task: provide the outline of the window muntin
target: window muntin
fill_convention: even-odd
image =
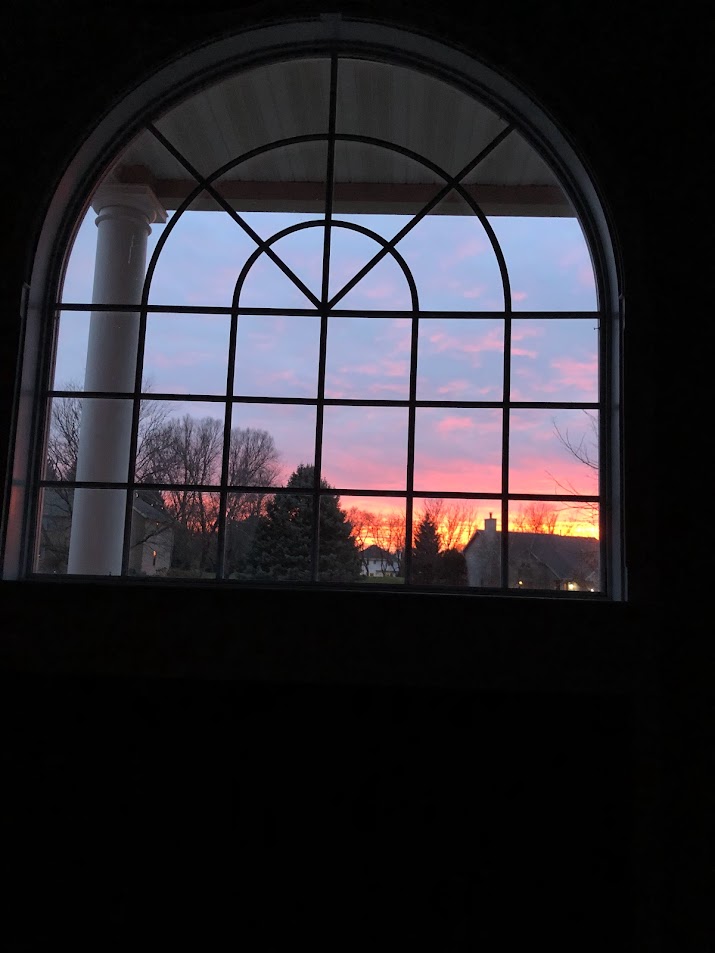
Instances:
[[[529,407],[529,400],[516,400],[514,380],[516,376],[514,358],[518,355],[514,340],[518,340],[515,329],[522,331],[532,326],[528,322],[537,320],[527,313],[521,313],[518,327],[516,320],[510,317],[511,312],[525,306],[530,292],[514,291],[504,279],[508,273],[508,263],[505,261],[498,241],[499,217],[480,215],[473,195],[470,203],[470,193],[459,192],[453,206],[448,212],[445,207],[448,204],[448,196],[435,205],[425,217],[395,246],[395,255],[387,255],[331,308],[329,299],[335,292],[333,270],[329,270],[328,294],[322,297],[316,281],[322,269],[316,268],[315,250],[321,246],[313,240],[312,255],[305,255],[303,262],[296,260],[296,253],[304,251],[296,241],[301,235],[300,231],[288,232],[283,238],[271,243],[271,240],[280,229],[271,231],[275,226],[269,219],[283,218],[283,230],[305,223],[309,212],[257,212],[248,210],[242,217],[254,233],[271,244],[256,254],[256,240],[238,227],[234,231],[226,226],[236,224],[225,212],[219,210],[220,200],[230,194],[246,196],[245,184],[257,182],[256,169],[260,168],[259,160],[262,160],[264,170],[275,176],[277,170],[286,171],[286,156],[292,150],[289,148],[267,150],[243,164],[247,167],[253,166],[250,176],[243,178],[236,172],[232,177],[232,170],[216,178],[215,194],[210,189],[196,188],[196,197],[191,200],[186,210],[175,209],[169,219],[170,228],[166,225],[158,229],[159,233],[173,231],[172,240],[167,240],[154,264],[153,278],[145,285],[144,302],[140,311],[141,316],[140,336],[145,336],[144,356],[152,353],[150,348],[148,352],[145,344],[150,341],[150,326],[155,315],[182,314],[180,309],[191,306],[194,314],[200,315],[203,308],[220,309],[222,315],[232,321],[237,332],[244,317],[253,319],[266,318],[266,329],[270,321],[289,317],[287,311],[297,312],[295,320],[307,320],[314,324],[320,322],[323,328],[323,340],[316,367],[317,391],[309,396],[311,383],[306,391],[306,397],[286,397],[277,390],[267,388],[263,395],[248,395],[235,390],[239,364],[237,344],[239,334],[235,333],[227,361],[229,365],[234,365],[233,383],[230,380],[224,392],[215,383],[203,396],[223,397],[212,402],[210,417],[223,422],[223,452],[220,467],[221,476],[217,481],[215,472],[211,474],[210,488],[195,491],[197,492],[211,494],[211,499],[217,504],[215,569],[209,570],[220,578],[230,575],[217,549],[223,549],[225,552],[230,528],[227,528],[229,508],[228,498],[235,491],[228,481],[226,459],[232,443],[229,428],[234,416],[243,421],[260,419],[250,409],[256,406],[250,398],[263,397],[264,416],[271,407],[276,415],[273,419],[276,421],[282,408],[309,409],[312,414],[318,414],[318,443],[313,439],[313,460],[323,464],[322,473],[323,480],[329,472],[329,458],[336,458],[330,442],[327,446],[328,453],[326,454],[326,434],[330,436],[330,426],[336,427],[333,421],[339,420],[339,412],[350,418],[351,412],[361,412],[352,416],[368,423],[380,411],[379,419],[384,421],[401,419],[406,421],[399,433],[406,439],[405,479],[400,483],[399,477],[389,476],[381,483],[375,473],[379,472],[379,462],[371,468],[372,476],[361,475],[357,485],[344,482],[335,485],[330,490],[321,487],[316,476],[313,484],[311,501],[314,505],[321,496],[328,498],[334,495],[333,490],[359,490],[368,495],[379,494],[380,490],[398,492],[401,494],[398,498],[405,505],[406,523],[414,533],[416,524],[417,500],[434,498],[436,493],[448,498],[454,492],[470,495],[462,497],[480,503],[487,498],[497,502],[500,518],[512,529],[511,514],[519,512],[520,505],[526,502],[542,502],[550,492],[552,503],[560,504],[565,511],[581,503],[589,506],[598,506],[598,490],[586,496],[583,491],[574,494],[574,483],[569,484],[569,492],[557,496],[552,487],[549,492],[543,487],[518,490],[521,494],[528,494],[530,499],[521,501],[510,484],[513,461],[506,465],[513,450],[518,454],[516,436],[520,431],[519,424],[523,418],[517,414],[546,409],[554,411],[577,411],[590,413],[598,410],[598,400],[570,400],[569,402],[550,400],[540,401],[532,397],[531,403],[537,403],[538,407]],[[350,398],[344,396],[344,391],[338,391],[339,396],[331,397],[328,384],[328,360],[330,360],[332,340],[338,341],[339,331],[331,338],[331,328],[339,326],[339,321],[357,321],[369,325],[368,317],[385,326],[391,318],[394,321],[394,311],[405,313],[405,318],[398,319],[411,324],[410,353],[408,355],[410,367],[409,392],[406,397],[391,399],[388,397],[359,405],[341,405]],[[485,485],[478,476],[469,478],[469,487],[460,486],[458,490],[446,489],[443,485],[417,490],[414,480],[417,466],[418,420],[426,420],[432,411],[434,416],[442,412],[442,423],[454,417],[456,420],[468,420],[478,412],[496,411],[496,416],[501,416],[502,457],[500,486]],[[454,399],[459,390],[453,388],[450,401],[422,397],[419,374],[421,368],[417,358],[425,350],[423,329],[428,327],[428,322],[451,321],[475,330],[481,325],[487,326],[487,311],[500,311],[504,315],[495,322],[499,326],[503,325],[501,355],[503,356],[501,382],[495,383],[499,375],[491,374],[490,392],[479,393],[490,400],[468,400],[461,395]],[[433,228],[432,241],[435,246],[438,243],[440,234],[445,234],[445,221],[464,221],[465,231],[482,232],[477,239],[466,239],[465,246],[474,255],[490,252],[488,260],[492,270],[491,284],[487,281],[485,286],[490,289],[485,296],[485,289],[475,285],[469,288],[455,289],[456,279],[449,276],[449,268],[437,267],[437,280],[425,281],[425,299],[429,302],[429,294],[439,295],[431,300],[435,308],[425,307],[421,300],[416,302],[419,283],[413,277],[420,265],[409,270],[410,242],[415,249],[420,244],[417,242],[418,230]],[[193,264],[205,256],[207,268],[216,267],[214,278],[206,284],[209,292],[201,300],[196,299],[196,282],[200,282],[205,274],[200,267],[196,268],[192,286],[180,288],[187,269],[177,265],[173,270],[162,266],[168,276],[160,280],[164,251],[178,247],[176,237],[183,217],[185,223],[196,210],[214,207],[214,211],[199,212],[207,217],[214,231],[213,222],[222,217],[226,234],[231,232],[236,246],[231,261],[247,262],[253,256],[244,281],[237,289],[234,285],[234,300],[228,298],[230,282],[221,265],[216,266],[215,256],[206,255],[206,242],[194,242]],[[303,173],[311,168],[310,163],[322,150],[324,156],[329,156],[334,145],[335,168],[339,167],[338,158],[343,146],[362,146],[363,152],[376,155],[395,151],[401,163],[412,170],[420,164],[412,156],[403,155],[400,150],[393,150],[390,143],[341,142],[340,136],[373,135],[370,131],[341,133],[347,126],[336,120],[337,142],[325,135],[325,128],[331,126],[329,114],[326,122],[315,126],[318,131],[305,131],[313,126],[303,126],[299,133],[294,128],[281,128],[279,132],[293,135],[314,135],[325,141],[307,143],[310,155],[303,156]],[[174,168],[180,155],[188,159],[203,175],[213,175],[214,169],[202,165],[206,157],[193,152],[190,158],[171,139],[166,132],[172,132],[180,140],[182,128],[185,139],[188,119],[185,117],[192,116],[193,122],[197,113],[204,109],[202,97],[205,99],[209,93],[203,93],[179,107],[157,122],[157,128],[167,135],[169,147],[158,140],[152,143],[152,149],[156,150],[156,145],[164,146],[160,165]],[[330,232],[337,233],[345,225],[368,228],[376,233],[380,251],[379,239],[390,239],[411,220],[407,214],[404,217],[397,214],[351,213],[348,209],[342,216],[336,212],[335,219],[330,220]],[[562,321],[565,328],[567,321],[576,326],[580,323],[598,326],[598,313],[594,305],[590,308],[566,307],[561,299],[544,304],[543,294],[534,306],[534,312],[549,307],[549,325]],[[384,82],[385,70],[393,66],[352,60],[350,58],[339,58],[338,87],[341,90],[340,82],[350,79],[352,74],[363,78],[359,81],[363,84],[370,79],[370,70],[374,70],[375,90]],[[497,161],[499,149],[506,142],[506,138],[496,146],[491,156],[486,158],[464,177],[464,184],[494,186],[490,178],[498,174],[492,170],[500,168]],[[136,408],[155,398],[151,393],[145,394],[139,388],[143,386],[147,363],[136,373],[137,385],[134,394],[134,440],[130,449],[131,456],[138,456]],[[434,180],[439,178],[435,173],[433,158],[439,139],[434,136],[428,149],[423,146],[428,169],[422,180],[434,199],[440,191]],[[487,117],[494,127],[495,136],[507,129],[506,123],[478,104],[476,107],[471,97],[464,97],[461,93],[454,99],[467,100],[474,110],[473,116],[482,115],[482,128],[489,125]],[[528,170],[544,166],[543,160],[519,137],[522,156],[516,158],[521,161],[520,169],[528,177]],[[319,544],[320,520],[312,515],[312,580],[324,578],[319,569]],[[310,74],[314,80],[319,76],[330,76],[329,61],[299,61],[291,66],[299,70],[306,69],[302,76]],[[250,76],[252,81],[263,70],[263,79],[257,85],[275,90],[275,84],[267,79],[272,67],[264,67],[225,81],[235,84],[234,91]],[[63,294],[64,314],[80,315],[96,308],[91,308],[88,296],[75,302]],[[251,148],[262,148],[272,135],[276,135],[276,130],[255,130],[252,138],[240,141]],[[508,552],[508,540],[511,532],[503,535],[501,540],[501,571],[498,585],[509,584],[507,571],[508,559],[505,561],[504,553]],[[333,194],[335,209],[341,202],[350,206],[350,190],[343,188],[342,194],[338,186],[354,185],[354,183],[336,183]],[[423,188],[416,198],[403,190],[401,211],[404,211],[404,203],[414,203],[415,214],[424,203],[426,191]],[[182,391],[160,392],[161,397],[167,404],[174,403],[179,407]],[[413,84],[428,83],[426,77],[413,71],[395,68],[394,74],[408,73]],[[391,140],[410,149],[415,145],[403,127],[401,137],[395,134]],[[315,82],[309,85],[315,102],[321,101],[325,104],[324,87]],[[155,296],[156,287],[177,288],[178,297],[164,298]],[[125,531],[123,572],[130,572],[131,557],[126,551],[132,548]],[[132,505],[132,495],[138,488],[132,483],[121,482],[126,492],[128,514]],[[391,453],[395,451],[395,442],[390,439],[391,429],[385,424],[380,426],[380,434],[386,439]],[[454,308],[454,294],[450,300],[449,292],[461,291],[468,307]],[[325,228],[317,222],[309,229],[302,229],[303,236],[325,234]],[[301,166],[300,150],[294,148],[290,167],[292,174]],[[280,255],[281,241],[293,240],[294,251],[284,257]],[[315,192],[305,191],[299,199],[304,205],[316,204]],[[278,312],[274,314],[241,314],[242,308],[255,311],[272,308]],[[370,126],[369,117],[363,116],[353,123],[355,129]],[[578,263],[582,275],[585,269],[583,254],[586,246],[583,240]],[[494,341],[498,340],[500,332],[492,333],[488,353],[494,354]],[[405,570],[409,578],[410,548],[405,552]],[[458,164],[453,155],[448,174],[455,174]],[[459,384],[459,378],[449,378],[443,387]],[[338,94],[338,116],[341,121],[344,118],[340,111],[341,94],[344,98],[344,92]],[[128,154],[133,161],[137,156],[137,147],[131,147]],[[458,205],[460,211],[468,211],[469,215],[455,216],[455,206]],[[126,159],[118,161],[116,169],[128,166]],[[404,94],[404,86],[395,80],[395,88]],[[398,184],[410,185],[410,175],[402,175],[406,181]],[[288,268],[298,280],[297,282],[285,274]],[[253,298],[249,297],[250,282],[254,282]],[[200,400],[191,404],[193,410],[200,409]],[[271,153],[277,153],[273,166],[271,167]],[[493,332],[495,314],[489,315]],[[365,457],[370,455],[363,453],[361,463],[370,463]],[[120,400],[118,394],[108,397],[107,400]],[[479,311],[473,310],[475,300],[481,306]],[[171,492],[171,488],[159,489],[157,493]],[[191,490],[190,484],[181,485],[182,490]],[[159,238],[156,234],[152,237],[155,248]],[[286,268],[281,271],[275,255]],[[340,316],[340,311],[350,309],[348,315]],[[525,146],[529,161],[523,162]],[[177,284],[172,284],[172,272],[176,275]],[[502,393],[511,387],[511,400],[508,399],[508,393]],[[594,294],[594,282],[591,280],[589,289]],[[200,388],[192,397],[201,398]],[[67,490],[72,491],[71,481],[67,482]],[[499,396],[494,392],[497,388],[503,389]],[[562,193],[558,200],[563,204],[565,201]],[[207,571],[203,562],[201,567],[202,574]],[[225,162],[232,162],[232,157],[227,155]],[[542,452],[542,462],[549,462]],[[394,102],[400,102],[399,94],[394,98]],[[241,163],[236,164],[235,169],[241,170]],[[485,171],[481,181],[478,172]],[[557,188],[554,184],[548,186],[553,191]],[[262,278],[259,271],[268,271]],[[518,134],[512,131],[510,135],[517,138]],[[490,448],[490,457],[494,456],[493,448]],[[446,84],[434,81],[439,87]],[[374,191],[371,201],[376,202]],[[79,309],[67,306],[80,305]],[[243,192],[236,184],[244,186]],[[344,74],[339,71],[345,65]],[[563,447],[563,441],[555,440]],[[306,444],[310,458],[310,446]],[[286,474],[283,474],[283,483],[285,484]],[[538,500],[532,500],[532,496],[538,496]],[[221,242],[216,244],[220,251]],[[443,390],[440,396],[449,392]],[[548,403],[548,409],[541,405]],[[380,274],[381,270],[390,274]],[[391,472],[395,467],[387,467]],[[142,139],[148,134],[143,132]],[[511,427],[516,420],[517,426]],[[499,279],[499,288],[495,276]],[[561,223],[561,218],[554,221]],[[459,354],[459,347],[454,350]],[[353,188],[352,195],[357,194]],[[507,222],[515,220],[504,219]]]

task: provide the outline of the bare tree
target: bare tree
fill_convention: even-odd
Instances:
[[[268,487],[277,485],[280,477],[280,457],[273,438],[267,431],[250,428],[234,428],[231,433],[231,438],[228,465],[228,481],[231,486],[245,486]],[[227,506],[227,519],[238,520],[262,514],[267,494],[236,491],[229,494]]]
[[[560,513],[559,509],[541,501],[532,501],[512,517],[511,523],[513,531],[552,535],[556,534]]]
[[[75,479],[78,459],[83,400],[80,387],[75,381],[69,381],[61,389],[77,393],[65,398],[55,398],[52,402],[46,446],[46,477],[51,480],[70,481]],[[69,532],[73,509],[74,489],[59,484],[44,491],[44,509],[40,532],[40,551],[44,568],[60,569],[66,562],[69,549]],[[136,472],[139,480],[151,480],[158,458],[168,412],[160,402],[148,398],[140,404]],[[143,543],[162,530],[150,530]],[[150,383],[144,382],[144,392],[150,391]]]
[[[554,420],[553,425],[558,439],[567,452],[590,470],[597,473],[599,468],[598,457],[598,420],[597,415],[584,409],[583,412],[588,420],[588,430],[579,437],[572,437],[567,429],[562,432]]]
[[[137,491],[144,501],[166,512],[180,529],[175,547],[177,561],[204,567],[211,562],[212,544],[218,530],[219,493],[188,489],[186,485],[220,485],[223,448],[223,422],[212,418],[196,419],[187,414],[181,419],[168,420],[169,412],[164,403],[148,399],[141,401],[135,471],[137,482],[144,485]],[[236,428],[232,431],[228,464],[228,477],[230,485],[263,487],[276,485],[279,475],[279,455],[271,435],[262,430]],[[47,475],[59,481],[72,481],[76,474],[82,411],[81,390],[71,382],[62,389],[77,392],[77,396],[53,400],[47,444]],[[58,486],[51,491],[51,512],[42,520],[41,552],[59,565],[67,556],[73,497],[73,488]],[[235,522],[260,513],[265,502],[265,493],[236,492],[228,496],[227,518]],[[134,540],[134,545],[141,545],[165,530],[165,522],[148,520],[143,538]],[[176,489],[152,491],[152,484],[179,483]]]
[[[437,527],[443,550],[462,550],[473,534],[477,524],[477,512],[476,508],[455,500],[446,501],[439,498],[425,500],[422,507],[422,517],[427,516],[434,522]]]
[[[369,544],[368,540],[374,539],[373,534],[373,525],[375,521],[375,514],[357,507],[352,507],[346,512],[346,517],[352,528],[351,535],[360,553],[361,565],[367,575],[369,572],[369,559],[363,555]]]
[[[219,492],[191,489],[188,485],[220,485],[223,454],[223,421],[208,417],[198,420],[186,414],[181,420],[171,421],[165,428],[161,443],[163,447],[160,482],[180,484],[176,487],[162,492],[165,508],[179,526],[184,527],[183,544],[178,547],[177,560],[184,569],[211,569],[215,559],[220,510]],[[228,463],[228,485],[266,487],[276,485],[280,474],[279,455],[272,436],[265,430],[234,428],[231,435]],[[241,548],[237,524],[260,515],[265,505],[266,493],[237,490],[228,494],[226,512],[234,548]]]
[[[81,389],[75,381],[63,385],[62,390],[76,392],[76,396],[54,399],[52,403],[46,453],[48,478],[69,482],[75,478],[79,447],[82,411]],[[157,400],[147,399],[140,403],[136,466],[137,480],[142,481],[150,479],[158,457],[158,448],[161,443],[168,414],[166,406]],[[145,393],[149,391],[151,384],[144,382]]]
[[[397,513],[390,513],[378,520],[375,527],[377,534],[378,545],[387,555],[383,557],[385,562],[385,569],[390,571],[399,576],[402,572],[405,547],[406,530],[404,517]]]
[[[397,513],[378,513],[353,507],[347,512],[347,518],[353,527],[351,534],[362,554],[369,544],[375,544],[381,551],[381,571],[400,575],[404,556],[405,542],[405,518]],[[366,573],[369,568],[369,560],[361,555]]]
[[[569,455],[584,467],[583,482],[586,486],[577,487],[570,481],[560,481],[555,479],[555,483],[563,493],[578,495],[589,495],[593,493],[594,485],[598,483],[599,461],[599,434],[597,414],[584,409],[583,413],[588,421],[586,431],[574,437],[567,428],[563,432],[553,420],[554,431],[560,444]],[[586,519],[594,526],[598,526],[599,518],[599,507],[597,502],[578,502],[562,504],[562,509],[585,515]]]

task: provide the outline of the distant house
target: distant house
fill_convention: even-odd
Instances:
[[[156,508],[135,496],[133,507],[131,534],[131,545],[129,561],[129,572],[150,575],[164,572],[170,568],[174,541],[173,519],[164,511]]]
[[[397,555],[374,544],[362,549],[361,556],[361,574],[368,576],[398,576],[399,566]]]
[[[514,588],[580,591],[593,591],[599,589],[599,542],[594,538],[527,532],[510,532],[508,542],[508,584]],[[467,565],[468,585],[481,587],[496,587],[500,585],[501,547],[501,532],[497,531],[495,519],[491,518],[484,520],[484,530],[475,532],[463,551]]]
[[[170,567],[174,543],[173,521],[168,514],[135,496],[133,503],[129,573],[151,575],[166,571]],[[44,489],[43,499],[40,543],[36,567],[39,572],[66,573],[70,539],[72,504],[72,490],[48,487]]]

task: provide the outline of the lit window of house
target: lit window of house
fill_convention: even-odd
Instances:
[[[25,419],[36,422],[18,442],[15,521],[8,540],[5,575],[58,574],[214,581],[225,584],[375,585],[520,593],[540,591],[622,597],[618,403],[619,311],[614,259],[601,206],[578,159],[539,108],[489,69],[435,42],[392,29],[329,19],[317,23],[260,29],[191,54],[132,94],[87,144],[55,199],[39,248],[28,320],[38,327],[25,363],[45,376]]]

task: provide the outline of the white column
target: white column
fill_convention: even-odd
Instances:
[[[98,230],[92,304],[140,304],[146,268],[146,249],[151,222],[166,222],[166,214],[149,186],[112,184],[100,187],[93,200]],[[126,490],[77,488],[74,495],[68,567],[68,574],[120,575],[126,506]],[[76,480],[81,481],[127,482],[133,408],[132,400],[83,398]],[[86,391],[133,392],[135,381],[140,313],[97,311],[91,314],[84,387]]]

